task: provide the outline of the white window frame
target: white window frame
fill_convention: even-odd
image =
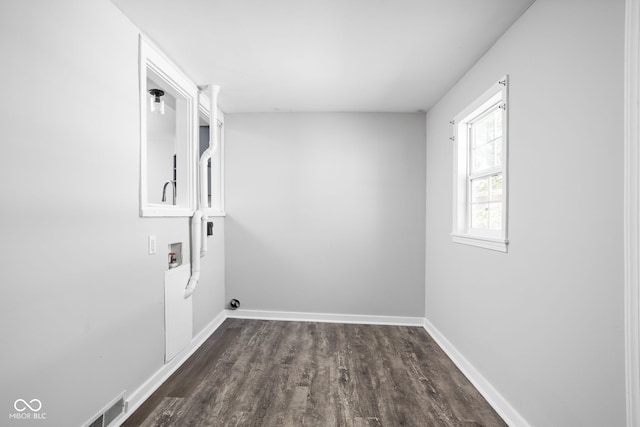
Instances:
[[[139,78],[140,100],[140,186],[139,190],[140,202],[140,217],[189,217],[194,214],[196,203],[197,141],[198,87],[186,75],[147,38],[140,34],[139,41]],[[187,115],[185,124],[188,134],[185,150],[186,156],[181,156],[178,160],[178,168],[183,168],[186,178],[186,191],[178,193],[179,197],[178,205],[164,205],[149,202],[147,185],[148,173],[147,157],[148,143],[147,135],[148,95],[146,85],[148,70],[161,77],[164,82],[186,99],[187,103]]]
[[[494,84],[483,94],[457,115],[452,122],[454,130],[453,141],[453,207],[452,230],[451,234],[452,242],[484,248],[507,253],[508,242],[508,78],[506,74]],[[469,124],[497,105],[502,111],[502,123],[503,129],[501,167],[483,172],[482,176],[491,176],[497,173],[502,174],[503,185],[502,206],[502,225],[500,230],[487,230],[471,229],[470,224],[470,180],[475,177],[470,175],[470,149]]]
[[[221,128],[218,148],[213,154],[211,158],[211,180],[208,184],[211,189],[211,205],[202,209],[205,214],[210,217],[222,217],[226,216],[224,202],[224,137],[224,120],[224,112],[218,108],[217,110],[218,120],[218,126]],[[210,99],[204,92],[200,92],[199,101],[199,113],[206,118],[211,126]]]

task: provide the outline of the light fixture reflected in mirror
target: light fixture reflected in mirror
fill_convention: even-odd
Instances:
[[[150,110],[152,113],[163,114],[165,113],[164,106],[164,99],[162,98],[165,94],[163,90],[157,89],[150,89],[148,91],[151,96],[150,101]]]

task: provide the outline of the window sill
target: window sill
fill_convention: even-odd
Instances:
[[[140,214],[141,217],[191,217],[194,212],[192,209],[188,208],[172,206],[154,205],[149,205],[142,208]]]
[[[506,253],[508,248],[508,240],[496,238],[457,233],[451,233],[452,242],[472,246],[483,248]]]
[[[209,209],[205,209],[204,212],[208,217],[226,217],[226,212],[224,211],[208,208]]]

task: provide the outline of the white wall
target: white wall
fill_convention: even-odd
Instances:
[[[214,235],[208,238],[208,251],[204,258],[201,259],[201,272],[200,281],[194,295],[193,305],[194,317],[193,322],[194,336],[210,324],[212,320],[222,313],[225,303],[225,218],[217,217],[208,219],[214,222]]]
[[[42,422],[9,421],[15,399],[41,399],[47,425],[80,425],[125,389],[129,395],[163,365],[164,347],[163,273],[167,266],[168,243],[182,241],[188,258],[188,219],[139,218],[138,194],[139,170],[138,53],[137,29],[107,0],[22,1],[7,0],[0,3],[0,76],[4,84],[0,113],[1,169],[5,180],[0,190],[0,221],[1,239],[0,336],[3,341],[0,371],[0,414],[4,425],[46,425]],[[194,335],[224,309],[224,222],[216,219],[217,238],[210,243],[211,252],[203,260],[202,282],[194,295]],[[158,255],[147,255],[147,235],[158,235]]]
[[[427,115],[426,316],[532,426],[625,426],[622,232],[623,110],[623,54],[624,0],[538,0],[502,38]],[[505,73],[510,74],[510,246],[507,254],[451,243],[452,146],[448,138],[452,131],[449,120]]]
[[[317,313],[404,316],[423,316],[424,286],[425,114],[227,114],[225,123],[227,237],[227,298],[238,298],[245,309]]]

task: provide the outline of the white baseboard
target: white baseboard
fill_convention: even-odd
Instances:
[[[120,425],[137,409],[186,361],[227,318],[291,321],[384,325],[413,326],[422,326],[443,350],[465,376],[509,426],[518,427],[531,427],[528,423],[489,382],[464,357],[444,336],[441,332],[425,318],[419,317],[407,317],[359,315],[266,311],[239,309],[241,310],[224,310],[192,340],[190,345],[171,361],[164,365],[126,399],[127,410],[119,419],[114,420],[116,425]]]
[[[423,327],[434,340],[487,401],[509,426],[516,427],[530,427],[529,423],[523,418],[493,386],[488,380],[484,378],[476,368],[446,339],[442,333],[425,318],[423,321]]]
[[[192,339],[191,343],[169,362],[163,366],[157,371],[143,384],[128,397],[126,401],[126,411],[120,418],[115,420],[117,425],[121,424],[137,409],[190,357],[227,318],[227,314],[224,309],[220,314],[213,319],[201,332]]]
[[[227,318],[270,320],[287,321],[322,322],[327,323],[340,323],[361,324],[382,325],[417,326],[423,326],[423,322],[424,318],[420,317],[375,316],[373,315],[356,315],[317,313],[287,312],[250,310],[239,309],[237,310],[227,310]]]

